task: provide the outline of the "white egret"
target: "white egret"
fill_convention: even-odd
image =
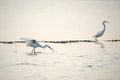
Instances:
[[[103,30],[99,32],[94,36],[92,37],[95,37],[96,42],[97,40],[97,38],[102,36],[104,33],[106,29],[106,27],[105,23],[110,23],[107,21],[103,21],[103,26],[104,26]]]
[[[27,46],[32,47],[33,47],[32,51],[30,52],[35,54],[35,48],[39,47],[45,49],[45,48],[49,48],[50,49],[54,52],[54,50],[48,45],[42,45],[35,40],[36,39],[26,38],[21,38],[21,40],[25,40],[27,45]]]

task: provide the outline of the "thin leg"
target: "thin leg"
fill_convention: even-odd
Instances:
[[[96,43],[98,41],[96,36],[95,39]]]
[[[30,54],[35,53],[35,48],[33,48],[31,52],[32,53]]]
[[[31,52],[32,55],[34,53],[35,55],[35,48],[33,48]]]
[[[34,52],[35,55],[35,48],[33,48]]]
[[[33,51],[34,47],[31,52],[32,55]]]

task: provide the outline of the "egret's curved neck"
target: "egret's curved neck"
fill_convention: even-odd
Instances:
[[[104,28],[103,31],[107,30],[106,29],[106,26],[104,22],[103,23]]]
[[[46,45],[39,45],[39,47],[44,48],[49,47]]]

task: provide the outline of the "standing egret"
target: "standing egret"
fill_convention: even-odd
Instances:
[[[105,23],[110,23],[107,21],[103,21],[103,26],[104,26],[103,30],[99,32],[94,36],[92,37],[95,37],[96,42],[97,41],[97,37],[101,37],[104,33],[106,29],[106,27]]]
[[[44,48],[42,49],[48,48],[52,50],[54,53],[54,50],[48,45],[42,45],[39,43],[34,39],[29,40],[29,38],[21,38],[21,40],[26,40],[27,47],[28,46],[33,47],[32,51],[30,52],[35,54],[35,48],[39,47]]]

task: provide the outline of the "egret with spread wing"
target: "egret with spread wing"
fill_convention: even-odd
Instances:
[[[48,45],[42,45],[35,40],[36,39],[28,38],[22,38],[20,39],[26,41],[27,46],[33,47],[32,51],[30,52],[35,54],[35,48],[39,47],[45,49],[45,48],[49,48],[50,49],[54,52],[54,50]]]
[[[106,27],[105,23],[110,23],[107,21],[103,21],[103,26],[104,26],[103,30],[99,32],[94,36],[92,37],[95,37],[96,42],[97,40],[97,38],[102,36],[104,33],[106,29]]]

